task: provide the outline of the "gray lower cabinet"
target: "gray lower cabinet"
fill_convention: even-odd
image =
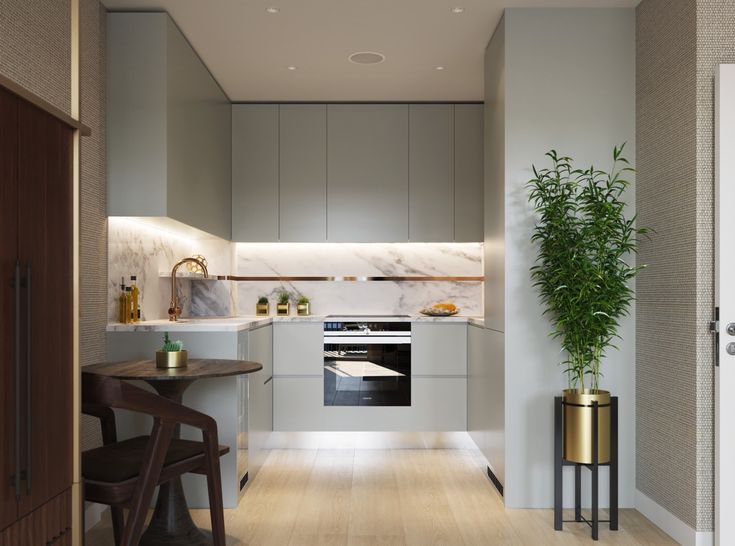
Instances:
[[[284,104],[279,106],[279,171],[279,240],[287,242],[323,242],[327,240],[327,123],[326,104]]]
[[[272,381],[273,367],[273,325],[269,325],[248,331],[248,359],[262,364],[264,369],[249,376],[248,381],[249,392],[248,397],[248,467],[249,479],[253,479],[263,464],[267,455],[267,447],[270,436],[273,430],[273,385]]]
[[[278,191],[279,169],[279,106],[271,104],[234,104],[232,110],[232,240],[240,242],[274,242],[279,240],[279,200]]]
[[[116,12],[107,15],[108,86],[107,105],[107,149],[108,215],[113,216],[168,217],[226,239],[230,239],[231,159],[230,102],[176,25],[166,13]]]
[[[411,104],[409,108],[410,129],[409,134],[409,240],[413,242],[434,242],[453,241],[455,224],[454,205],[454,104]]]
[[[467,376],[467,324],[461,323],[446,323],[442,324],[424,323],[412,323],[412,344],[411,348],[412,366],[412,375],[447,376]]]
[[[322,322],[299,322],[289,323],[274,323],[273,343],[274,349],[273,359],[275,376],[291,375],[296,376],[321,376],[323,372],[323,339],[324,331]]]
[[[327,108],[328,124],[327,157],[328,181],[327,201],[328,221],[328,241],[333,242],[399,242],[408,240],[408,104],[329,104]]]
[[[324,406],[323,331],[323,323],[274,323],[273,425],[275,431],[463,431],[467,429],[467,325],[448,323],[436,324],[412,323],[412,350],[411,407]]]
[[[484,240],[483,218],[484,154],[483,148],[484,138],[484,104],[455,104],[454,109],[454,240],[458,242],[475,242]]]

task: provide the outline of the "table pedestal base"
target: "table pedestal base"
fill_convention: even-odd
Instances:
[[[177,478],[166,484],[160,486],[159,493],[153,516],[148,527],[141,538],[140,546],[209,546],[213,544],[211,533],[201,530],[194,524],[189,511],[184,494],[181,480]]]

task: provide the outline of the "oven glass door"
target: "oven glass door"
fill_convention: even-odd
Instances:
[[[343,339],[325,339],[324,352],[324,406],[411,406],[411,348],[410,341],[399,337],[368,337],[351,336]]]

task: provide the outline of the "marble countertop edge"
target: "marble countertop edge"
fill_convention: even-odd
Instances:
[[[485,324],[481,317],[472,317],[455,315],[450,317],[433,317],[421,315],[413,315],[405,317],[391,316],[383,316],[379,317],[368,315],[363,316],[329,315],[313,315],[305,316],[292,315],[288,316],[256,316],[184,318],[176,322],[171,322],[166,319],[161,319],[128,324],[116,323],[108,323],[106,330],[108,333],[121,332],[206,332],[239,331],[248,330],[278,322],[311,322],[377,320],[388,322],[399,322],[406,321],[422,323],[467,323],[479,325]]]

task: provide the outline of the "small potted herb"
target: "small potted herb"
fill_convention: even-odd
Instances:
[[[286,316],[290,314],[290,295],[288,291],[283,290],[278,293],[277,315],[282,316]]]
[[[256,316],[265,316],[269,315],[269,302],[267,296],[262,296],[258,298],[256,306]]]
[[[164,343],[160,351],[156,351],[156,366],[159,368],[175,368],[186,367],[188,362],[188,351],[183,349],[183,342],[179,340],[175,341],[171,340],[168,331],[164,335]]]
[[[301,295],[297,301],[297,314],[302,316],[306,316],[310,315],[310,301],[308,297]]]

